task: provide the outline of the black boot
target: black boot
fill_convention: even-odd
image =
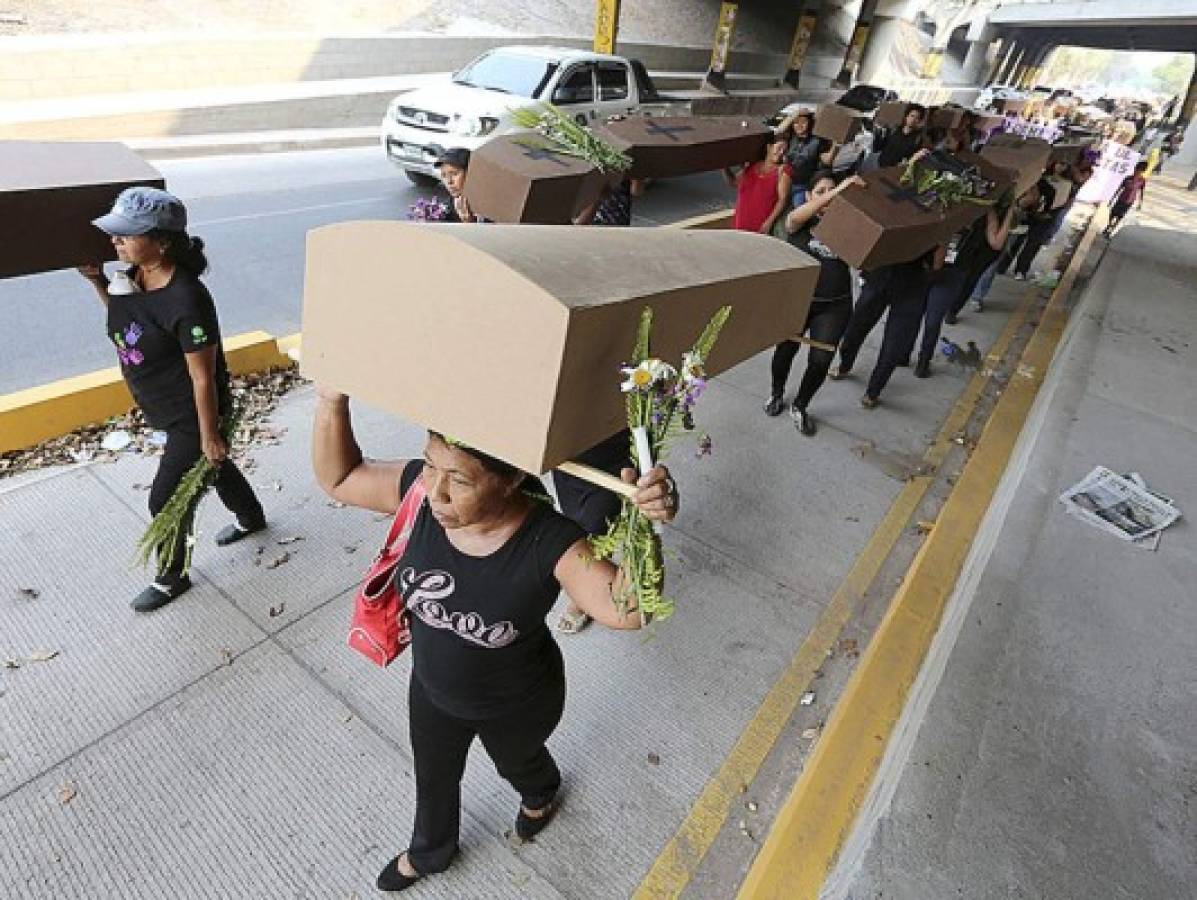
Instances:
[[[920,358],[914,370],[915,377],[923,379],[930,377],[931,373],[930,364],[929,360]]]

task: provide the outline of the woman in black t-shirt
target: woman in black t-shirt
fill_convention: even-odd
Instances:
[[[417,792],[414,828],[410,844],[378,876],[380,890],[404,890],[423,876],[445,870],[458,850],[461,781],[470,745],[478,737],[500,773],[522,796],[514,831],[526,841],[543,829],[554,813],[561,775],[545,744],[561,718],[565,699],[564,662],[545,619],[562,588],[588,616],[614,629],[638,628],[634,597],[627,615],[618,612],[611,597],[622,589],[622,576],[611,563],[595,561],[581,526],[524,493],[526,474],[484,454],[430,433],[422,461],[377,462],[365,460],[354,436],[347,397],[319,386],[313,437],[313,463],[318,483],[332,498],[344,503],[394,515],[406,491],[421,477],[427,494],[396,570],[397,584],[410,614],[413,662],[409,691],[409,716]],[[658,467],[638,481],[637,503],[646,516],[657,521],[671,520],[677,508],[677,492],[665,468]],[[633,470],[625,469],[624,481],[634,482]]]
[[[837,185],[831,172],[824,170],[811,178],[809,199],[787,215],[784,225],[790,242],[819,262],[820,270],[812,301],[802,333],[821,343],[837,345],[851,317],[852,311],[851,273],[848,265],[829,248],[812,236],[812,231],[824,211],[834,198],[851,186],[864,186],[864,180],[854,175]],[[813,347],[808,352],[808,362],[799,390],[790,407],[791,417],[801,433],[812,437],[818,430],[815,421],[808,411],[808,405],[825,380],[834,356],[834,351]],[[784,408],[784,391],[793,361],[801,345],[797,340],[786,340],[776,346],[771,363],[772,388],[770,398],[764,408],[767,415],[778,416]]]
[[[80,267],[107,309],[107,332],[115,347],[125,381],[150,425],[167,433],[167,440],[149,495],[150,514],[156,515],[170,499],[183,476],[204,455],[218,468],[214,488],[237,520],[216,535],[217,545],[227,545],[265,527],[264,512],[250,485],[228,456],[229,450],[220,422],[230,412],[231,394],[214,302],[200,278],[207,266],[202,240],[186,234],[186,210],[181,202],[167,191],[137,186],[121,193],[111,212],[93,223],[111,236],[120,261],[131,265],[108,280],[101,264]],[[161,567],[153,583],[131,602],[135,611],[152,611],[175,599],[190,587],[184,546],[178,546],[169,567]],[[190,538],[190,526],[182,529],[181,543]]]

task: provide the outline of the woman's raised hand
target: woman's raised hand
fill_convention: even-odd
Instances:
[[[667,522],[672,521],[676,514],[680,502],[677,487],[666,467],[658,466],[637,479],[634,469],[626,468],[622,471],[622,477],[625,482],[636,485],[638,489],[634,501],[642,513],[651,520]]]

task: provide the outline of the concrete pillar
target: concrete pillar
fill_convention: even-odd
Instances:
[[[839,74],[833,82],[835,86],[846,88],[851,86],[858,70],[868,41],[877,0],[862,0],[851,36],[846,47],[844,60]]]
[[[867,40],[863,50],[856,78],[860,83],[880,84],[895,44],[901,32],[901,17],[875,16],[872,21]]]
[[[721,6],[713,43],[710,65],[702,86],[703,88],[726,92],[726,74],[730,57],[730,49],[738,11],[738,2],[730,2],[724,1]]]
[[[1193,123],[1195,115],[1197,112],[1197,68],[1196,66],[1194,72],[1190,80],[1187,91],[1179,110],[1179,121],[1189,124]],[[1189,143],[1186,138],[1185,144]],[[1193,149],[1197,152],[1197,147]]]
[[[793,88],[798,88],[800,80],[800,73],[819,19],[820,4],[819,0],[798,0],[798,18],[787,64],[787,70],[782,82]]]
[[[614,54],[616,48],[619,19],[621,8],[621,0],[596,0],[596,9],[593,48],[596,53]]]
[[[1028,47],[1015,70],[1012,82],[1013,86],[1020,88],[1024,87],[1029,77],[1037,56],[1041,50],[1038,46]]]
[[[1018,69],[1026,55],[1027,51],[1027,46],[1020,41],[1017,41],[1012,44],[1011,53],[1007,62],[996,81],[1000,84],[1007,85],[1013,84]]]
[[[980,86],[991,66],[991,57],[996,54],[996,30],[986,23],[981,23],[981,27],[975,29],[970,27],[968,34],[970,45],[963,61],[963,78],[966,83]]]
[[[1002,39],[1000,48],[986,81],[987,85],[1001,83],[1002,76],[1010,64],[1016,51],[1017,43],[1011,36],[1007,36]]]
[[[1025,89],[1031,89],[1039,83],[1041,74],[1045,63],[1048,57],[1055,48],[1052,46],[1040,46],[1033,55],[1019,86]]]

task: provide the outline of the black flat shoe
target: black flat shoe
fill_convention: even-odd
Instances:
[[[380,873],[376,881],[376,888],[382,891],[393,892],[403,891],[412,886],[421,879],[423,875],[409,876],[403,873],[398,866],[399,860],[403,853],[390,861]]]
[[[931,373],[930,363],[927,361],[920,360],[915,367],[914,372],[915,377],[922,379],[930,377]]]
[[[515,823],[515,830],[518,837],[524,841],[530,841],[546,827],[554,817],[559,807],[555,800],[543,807],[541,816],[533,817],[526,815],[522,806],[518,811]]]
[[[773,417],[780,415],[784,408],[784,401],[781,394],[772,395],[764,407],[764,411],[768,416]]]
[[[264,530],[267,523],[262,519],[247,527],[242,525],[238,521],[226,526],[218,532],[215,538],[216,545],[221,547],[233,544],[254,533]]]
[[[791,418],[795,425],[802,434],[809,437],[815,435],[817,431],[817,426],[813,417],[803,408],[796,405],[792,405],[790,411]]]
[[[132,609],[138,612],[150,612],[161,608],[186,592],[191,586],[191,582],[188,576],[182,576],[167,582],[156,581],[139,593],[131,603]]]

